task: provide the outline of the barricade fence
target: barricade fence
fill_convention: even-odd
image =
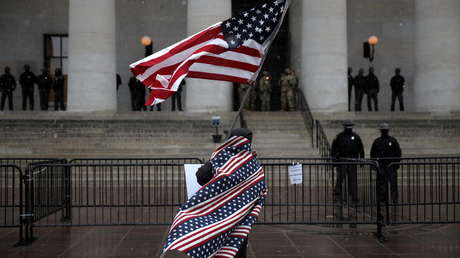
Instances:
[[[317,224],[329,226],[340,226],[348,223],[352,227],[362,224],[375,225],[377,237],[381,237],[384,223],[393,224],[424,223],[459,223],[460,192],[458,186],[460,182],[459,157],[409,158],[380,160],[344,160],[338,161],[327,158],[295,158],[259,158],[265,170],[268,192],[263,209],[258,220],[258,224]],[[171,223],[178,208],[187,200],[184,164],[202,164],[201,159],[81,159],[68,162],[57,159],[29,163],[23,170],[19,166],[0,163],[0,216],[4,226],[18,227],[20,231],[20,240],[33,241],[33,227],[70,226],[140,225],[166,225]],[[391,191],[385,188],[390,180],[388,173],[397,167],[398,199],[392,198]],[[295,185],[290,182],[289,171],[295,163],[301,167],[301,178]]]

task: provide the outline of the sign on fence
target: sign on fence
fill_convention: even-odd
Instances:
[[[302,164],[297,164],[288,167],[288,171],[291,185],[292,184],[302,184],[303,180]]]

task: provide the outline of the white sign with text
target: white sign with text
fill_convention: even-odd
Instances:
[[[288,171],[291,185],[292,184],[302,184],[303,180],[303,175],[302,166],[301,164],[297,164],[288,167]]]

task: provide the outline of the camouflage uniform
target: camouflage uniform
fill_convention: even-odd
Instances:
[[[259,81],[260,100],[261,102],[261,111],[270,111],[271,109],[270,103],[271,91],[272,91],[271,78],[270,74],[268,72],[264,72],[261,77]]]
[[[248,90],[250,90],[251,85],[247,84],[240,84],[238,89],[239,101],[240,105],[241,105]],[[251,108],[251,103],[250,99],[247,99],[245,104],[244,107],[245,110],[250,110]],[[250,94],[252,95],[252,91]],[[251,96],[247,97],[250,98]]]
[[[281,109],[285,111],[295,111],[296,101],[296,95],[297,79],[293,71],[288,68],[289,69],[286,69],[284,74],[280,77],[279,83],[281,90]]]

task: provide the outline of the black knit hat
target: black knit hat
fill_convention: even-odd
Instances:
[[[248,129],[244,128],[236,128],[231,131],[230,137],[235,136],[241,136],[246,138],[250,141],[252,141],[252,131]]]

